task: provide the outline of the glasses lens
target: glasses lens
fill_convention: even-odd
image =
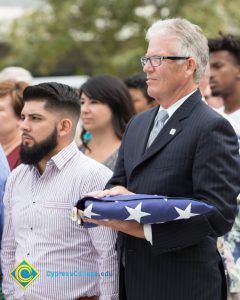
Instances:
[[[147,62],[147,57],[141,57],[141,62],[142,66],[145,66]]]
[[[154,67],[160,66],[161,64],[161,59],[162,58],[153,56],[152,58],[151,56],[151,65]]]
[[[145,64],[146,66],[148,59],[152,67],[156,67],[161,65],[161,61],[162,61],[161,57],[154,56],[150,57],[146,57],[145,56],[141,57],[141,62],[142,66],[145,66]]]

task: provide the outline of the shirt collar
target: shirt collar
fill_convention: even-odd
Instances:
[[[77,146],[75,141],[74,141],[68,145],[50,159],[48,163],[49,163],[53,162],[51,163],[55,164],[58,169],[61,170],[68,161],[74,156],[78,153],[80,152]]]
[[[46,168],[55,165],[60,171],[70,159],[78,153],[81,153],[78,148],[75,141],[74,141],[64,148],[50,159],[47,163]],[[30,169],[35,169],[38,173],[36,166],[32,165],[30,165]]]
[[[160,111],[161,110],[166,110],[168,114],[168,116],[169,116],[167,120],[171,117],[176,110],[187,100],[187,98],[191,96],[196,90],[195,88],[195,90],[191,92],[185,96],[181,98],[176,102],[172,105],[166,109],[164,109],[164,108],[160,106],[159,109],[159,113]]]

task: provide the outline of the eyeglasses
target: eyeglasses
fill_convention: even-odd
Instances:
[[[163,60],[168,60],[166,59],[173,60],[178,60],[187,59],[190,57],[173,56],[152,56],[148,57],[145,56],[141,57],[141,63],[143,67],[147,64],[148,60],[153,68],[154,67],[160,66]]]

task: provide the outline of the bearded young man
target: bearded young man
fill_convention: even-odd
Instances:
[[[3,291],[7,299],[62,300],[80,300],[117,299],[117,275],[115,245],[116,232],[102,227],[88,229],[82,228],[70,219],[71,209],[80,198],[87,192],[104,187],[111,174],[110,170],[82,154],[73,140],[80,113],[80,103],[78,95],[69,86],[56,83],[43,83],[38,85],[26,88],[23,95],[24,105],[21,115],[22,142],[20,152],[22,164],[12,172],[7,183],[4,200],[5,210],[5,217],[2,246]],[[25,289],[14,282],[10,275],[11,271],[24,259],[41,274]],[[31,279],[33,274],[19,269],[19,278],[26,282]],[[107,271],[111,276],[106,277],[96,274],[106,274]],[[52,274],[58,274],[58,276],[49,276]]]

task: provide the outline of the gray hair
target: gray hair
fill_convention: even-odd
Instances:
[[[13,66],[9,66],[11,67],[7,67],[0,71],[0,80],[13,80],[17,82],[24,82],[28,84],[28,85],[30,84],[32,80],[32,76],[30,72],[27,70],[21,67]]]
[[[197,64],[196,71],[194,77],[195,82],[198,83],[202,76],[208,62],[209,56],[209,51],[207,38],[203,34],[201,28],[185,19],[179,18],[172,19],[160,20],[152,24],[148,30],[146,35],[147,42],[153,37],[159,34],[166,34],[166,37],[171,37],[176,38],[177,43],[176,48],[176,56],[182,56],[191,57],[195,59]]]

